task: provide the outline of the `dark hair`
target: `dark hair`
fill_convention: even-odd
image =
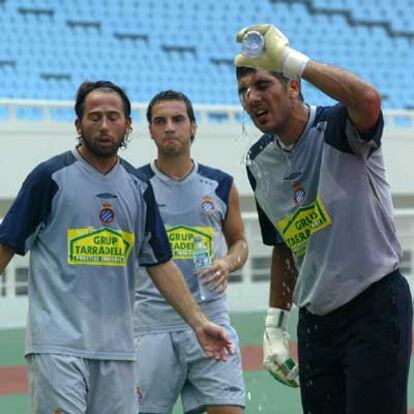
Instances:
[[[189,98],[183,93],[172,90],[166,90],[160,92],[153,97],[148,105],[146,115],[148,122],[151,123],[152,119],[152,110],[155,104],[165,101],[181,101],[185,103],[187,111],[187,114],[191,122],[196,122],[194,111],[192,104]]]
[[[75,112],[78,118],[78,119],[82,119],[85,108],[85,102],[87,97],[89,93],[95,90],[99,90],[106,93],[117,93],[121,97],[123,104],[125,117],[128,119],[130,118],[131,110],[131,104],[129,99],[126,93],[122,88],[111,82],[103,80],[93,82],[91,81],[84,81],[79,87],[76,95]]]
[[[240,66],[242,67],[236,67],[236,76],[238,81],[243,77],[257,72],[259,70],[258,69],[250,67],[244,67]],[[269,72],[272,76],[276,78],[286,87],[287,87],[289,80],[289,78],[285,77],[282,73],[278,72],[270,71]],[[298,98],[299,98],[303,103],[304,99],[301,88],[299,94]]]

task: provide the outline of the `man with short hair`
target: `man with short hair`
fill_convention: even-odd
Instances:
[[[287,325],[292,299],[299,308],[298,338],[300,386],[304,413],[330,414],[334,413],[363,414],[369,413],[402,414],[407,413],[407,386],[412,340],[412,299],[407,281],[399,272],[401,252],[394,225],[390,190],[385,177],[381,141],[383,126],[380,95],[375,88],[346,70],[313,61],[303,54],[291,48],[285,35],[271,24],[247,27],[237,34],[237,42],[243,42],[250,33],[264,41],[263,52],[255,58],[240,54],[235,58],[239,95],[243,106],[255,124],[265,134],[249,149],[247,171],[256,201],[264,244],[273,246],[270,289],[270,304],[265,323],[264,346],[264,365],[276,379],[289,386],[298,387],[297,366],[289,355]],[[301,99],[301,77],[339,103],[331,106],[310,106]]]
[[[137,170],[151,183],[169,239],[175,262],[182,272],[190,290],[207,316],[228,331],[234,345],[235,352],[226,363],[206,359],[193,333],[181,318],[161,296],[143,268],[139,273],[136,296],[136,340],[138,381],[142,397],[141,413],[171,413],[175,402],[180,396],[185,413],[232,414],[242,414],[245,401],[245,389],[242,374],[241,359],[237,333],[231,325],[226,305],[225,291],[228,283],[229,273],[242,268],[247,256],[247,250],[237,191],[231,176],[219,170],[200,164],[191,158],[191,148],[197,128],[193,107],[187,96],[179,92],[168,90],[156,94],[148,105],[147,114],[150,134],[157,148],[157,159]],[[205,268],[197,271],[196,265],[198,261],[204,262]],[[203,246],[197,251],[197,245]]]
[[[162,221],[154,199],[150,183],[144,182],[133,167],[117,155],[119,147],[124,145],[131,130],[130,101],[125,93],[119,86],[107,81],[83,82],[78,91],[75,107],[77,117],[75,124],[80,139],[77,147],[38,165],[27,177],[17,197],[0,226],[0,274],[16,252],[23,255],[30,249],[29,304],[26,350],[31,398],[31,412],[38,414],[59,412],[74,414],[137,414],[137,405],[132,315],[136,272],[137,265],[146,266],[154,283],[195,331],[197,338],[208,356],[217,359],[226,359],[231,349],[231,343],[223,329],[208,321],[191,296],[178,269],[171,260],[171,252]]]

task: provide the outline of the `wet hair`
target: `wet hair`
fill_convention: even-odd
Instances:
[[[74,109],[78,119],[82,119],[84,113],[85,107],[85,102],[87,97],[90,92],[98,90],[105,93],[117,93],[121,98],[123,103],[123,107],[124,113],[126,118],[129,119],[131,114],[131,104],[129,99],[126,93],[122,88],[115,84],[109,81],[103,80],[93,82],[91,81],[86,81],[81,84],[78,89],[76,96],[76,100]]]
[[[240,66],[242,67],[236,67],[236,75],[238,82],[242,77],[256,73],[258,71],[256,68],[248,67],[244,67]],[[285,77],[282,73],[279,72],[269,71],[270,74],[281,82],[286,89],[289,82],[289,78]],[[304,99],[301,88],[300,89],[300,93],[299,91],[298,99],[303,103]]]
[[[152,119],[152,110],[155,104],[165,101],[180,101],[185,103],[187,111],[187,114],[191,122],[197,123],[196,122],[194,111],[192,104],[189,98],[183,93],[172,90],[166,90],[160,92],[153,97],[148,105],[146,115],[148,122],[151,123]]]

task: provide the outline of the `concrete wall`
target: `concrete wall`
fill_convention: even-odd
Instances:
[[[11,121],[7,122],[3,121],[0,125],[0,215],[2,215],[16,195],[24,179],[31,169],[40,162],[75,146],[77,141],[74,127],[71,122]],[[255,206],[251,201],[251,191],[246,176],[243,160],[248,148],[261,134],[252,126],[243,127],[239,123],[221,124],[213,124],[201,122],[193,146],[193,157],[201,162],[223,169],[233,175],[242,198],[243,210],[249,210]],[[386,126],[383,142],[384,153],[389,180],[398,207],[414,207],[414,127],[402,128],[403,127]],[[121,150],[120,154],[134,165],[142,165],[155,157],[155,146],[148,135],[146,122],[137,122],[134,126],[130,144],[126,150]]]

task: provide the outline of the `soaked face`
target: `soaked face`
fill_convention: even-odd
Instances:
[[[97,90],[89,93],[86,98],[85,103],[85,108],[82,119],[77,119],[75,123],[78,134],[82,136],[82,144],[87,152],[91,155],[97,158],[110,158],[116,155],[120,147],[131,124],[131,120],[125,117],[122,98],[115,92],[106,92]]]
[[[290,86],[286,86],[282,81],[276,78],[270,73],[266,71],[258,71],[246,75],[240,78],[238,82],[238,88],[240,100],[243,107],[250,116],[256,127],[265,133],[274,133],[279,134],[283,132],[286,127],[288,121],[292,110],[292,102],[288,93]]]
[[[191,121],[187,113],[186,103],[178,100],[168,100],[156,103],[152,109],[152,118],[149,127],[150,133],[156,144],[160,155],[171,156],[180,155],[190,151],[192,137],[194,137],[197,128],[195,122]]]

